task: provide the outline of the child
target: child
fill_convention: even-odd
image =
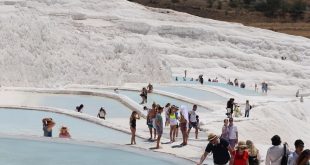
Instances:
[[[140,117],[138,113],[136,112],[138,111],[133,111],[130,117],[130,124],[131,136],[132,134],[131,139],[131,145],[136,144],[135,136],[136,130],[136,119],[140,119]]]

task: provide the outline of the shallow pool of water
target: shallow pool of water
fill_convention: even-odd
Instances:
[[[149,106],[150,108],[154,101],[157,104],[161,104],[159,105],[164,106],[168,103],[169,103],[172,105],[176,105],[180,107],[182,105],[186,105],[188,109],[191,109],[193,106],[193,104],[169,97],[157,94],[151,93],[149,94],[148,95],[148,100],[147,104],[143,104]],[[120,94],[124,95],[128,97],[134,101],[138,103],[140,103],[142,100],[140,96],[140,92],[136,91],[119,90],[119,94]],[[204,111],[208,109],[206,109],[200,106],[198,106],[198,109],[199,111],[202,110]]]
[[[72,137],[72,138],[77,139],[95,141],[101,141],[122,144],[126,144],[130,142],[130,135],[125,133],[102,126],[86,121],[69,116],[48,112],[28,110],[10,109],[0,108],[0,133],[7,134],[21,135],[25,134],[26,135],[43,136],[42,125],[42,119],[46,117],[50,117],[56,122],[56,126],[53,129],[53,137],[58,137],[59,131],[62,125],[67,126]],[[137,138],[137,141],[142,141],[141,139]]]
[[[225,101],[228,99],[226,98],[221,96],[216,94],[217,93],[210,92],[203,90],[196,89],[188,87],[167,86],[156,86],[155,89],[156,89],[168,92],[177,94],[190,98],[202,101]]]
[[[222,87],[242,95],[253,96],[257,96],[262,95],[252,90],[246,89],[229,85],[228,85],[225,83],[221,83],[209,82],[206,80],[204,80],[204,85],[215,86]],[[173,83],[190,84],[201,84],[198,81],[194,80],[195,81],[190,81],[190,80],[188,77],[185,82],[182,77],[178,77],[178,81],[176,81],[176,77],[173,77]]]
[[[94,116],[97,116],[100,107],[104,107],[107,112],[107,118],[127,118],[131,115],[131,110],[119,101],[110,98],[94,96],[84,95],[57,94],[36,93],[28,92],[1,92],[0,94],[3,99],[0,103],[5,104],[23,105],[34,106],[45,106],[59,108],[68,109],[74,111],[76,107],[81,104],[84,104],[83,112]]]
[[[180,160],[172,156],[164,158],[164,156],[157,153],[146,151],[140,152],[132,150],[133,151],[126,151],[116,147],[114,148],[110,146],[106,147],[104,146],[98,147],[74,144],[40,141],[28,140],[14,139],[0,138],[0,164],[7,165],[78,165],[101,165],[105,164],[110,165],[124,165],[122,164],[131,165],[145,164],[150,165],[169,165],[186,164],[190,164],[189,162],[184,160]]]

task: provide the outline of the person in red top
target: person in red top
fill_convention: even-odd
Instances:
[[[247,146],[245,142],[243,141],[239,141],[235,151],[234,150],[232,156],[231,160],[233,163],[233,165],[249,165],[248,159],[249,155],[247,149],[246,151],[247,147]]]

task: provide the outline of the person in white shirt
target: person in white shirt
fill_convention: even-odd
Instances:
[[[288,165],[297,165],[297,163],[296,162],[299,156],[302,152],[304,148],[304,142],[302,140],[298,139],[299,140],[296,140],[294,144],[295,146],[295,151],[289,155],[288,160]]]
[[[170,123],[169,118],[170,102],[169,104],[168,102],[164,108],[163,112],[165,113],[165,126],[169,126]]]
[[[272,143],[273,146],[268,149],[265,161],[265,165],[281,165],[281,161],[284,154],[284,145],[286,145],[286,143],[283,145],[281,145],[281,139],[278,135],[274,135],[271,139]],[[289,153],[288,147],[286,147],[286,153]]]
[[[235,148],[235,146],[238,142],[238,132],[237,128],[233,123],[233,118],[229,118],[229,143],[232,148]]]
[[[188,137],[191,129],[191,128],[195,128],[195,138],[198,139],[198,124],[199,124],[197,120],[198,116],[196,113],[197,107],[197,105],[193,105],[193,107],[192,111],[189,112],[189,122]]]

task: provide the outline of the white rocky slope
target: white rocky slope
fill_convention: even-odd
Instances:
[[[36,86],[55,87],[73,83],[78,84],[120,84],[126,82],[166,82],[170,80],[171,75],[183,74],[184,69],[188,70],[189,76],[196,76],[201,73],[209,77],[217,76],[221,79],[237,78],[248,83],[268,81],[270,85],[293,86],[305,87],[310,86],[310,40],[302,37],[293,36],[255,28],[247,27],[239,24],[229,23],[205,19],[169,10],[149,8],[123,0],[30,0],[6,1],[0,0],[0,71],[2,75],[0,79],[0,84],[7,86]],[[281,60],[282,56],[288,57],[285,61]]]

